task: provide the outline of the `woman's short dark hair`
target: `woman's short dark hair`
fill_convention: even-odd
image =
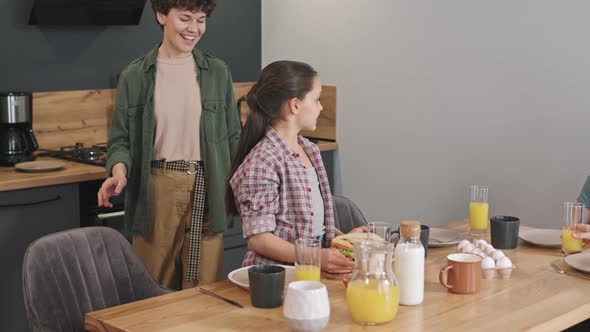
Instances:
[[[208,16],[213,12],[217,4],[217,0],[150,0],[154,13],[159,12],[167,16],[171,8],[175,8],[192,11],[201,10]]]

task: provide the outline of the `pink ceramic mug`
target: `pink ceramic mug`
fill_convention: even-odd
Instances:
[[[480,288],[481,272],[481,264],[482,258],[478,255],[467,253],[455,253],[447,256],[447,266],[441,269],[439,275],[439,280],[442,285],[447,288],[449,292],[460,294],[471,294],[479,292]],[[446,274],[446,282],[444,279]]]

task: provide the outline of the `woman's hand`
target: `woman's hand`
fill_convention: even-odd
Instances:
[[[101,186],[97,194],[98,200],[98,207],[107,207],[111,208],[113,206],[109,199],[113,196],[119,195],[125,187],[127,183],[126,174],[126,165],[122,163],[118,163],[112,167],[112,176],[106,179]]]
[[[329,248],[324,248],[321,252],[321,267],[323,271],[331,273],[350,273],[354,267],[354,262],[350,259],[346,257],[337,250]]]
[[[590,225],[586,224],[576,224],[575,229],[576,233],[573,233],[572,236],[577,239],[583,239],[584,241],[584,249],[586,249],[590,248]]]

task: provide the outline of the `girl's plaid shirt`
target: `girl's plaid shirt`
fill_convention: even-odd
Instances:
[[[298,238],[313,238],[312,231],[312,207],[311,190],[305,167],[298,154],[293,151],[271,126],[264,137],[251,151],[233,175],[230,182],[241,219],[244,239],[268,231],[292,244]],[[308,156],[317,172],[321,192],[323,199],[327,243],[329,244],[335,233],[333,203],[327,175],[317,146],[302,136],[298,136],[298,141]],[[259,255],[252,251],[248,251],[241,265],[246,266],[260,264],[285,264],[267,257]]]

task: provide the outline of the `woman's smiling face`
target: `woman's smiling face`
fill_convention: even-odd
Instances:
[[[206,28],[206,14],[201,10],[192,11],[176,8],[171,8],[166,16],[159,12],[156,14],[158,22],[162,25],[164,32],[164,38],[163,45],[168,57],[184,57],[189,56],[197,43],[205,32]]]

